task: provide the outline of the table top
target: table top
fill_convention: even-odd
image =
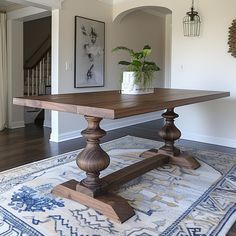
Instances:
[[[169,108],[174,108],[180,106],[192,104],[230,96],[229,92],[194,90],[172,89],[157,88],[153,94],[131,95],[121,94],[120,91],[106,91],[82,93],[75,93],[54,95],[32,96],[27,96],[19,98],[14,98],[12,102],[16,105],[19,105],[52,110],[99,117],[110,119],[114,119],[151,112],[152,112]]]

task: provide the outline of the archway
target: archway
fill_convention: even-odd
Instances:
[[[139,6],[135,7],[125,8],[121,10],[114,13],[113,22],[117,24],[124,24],[125,21],[133,15],[138,13],[138,12],[147,14],[151,16],[156,17],[156,23],[155,23],[157,27],[163,27],[164,31],[160,32],[164,35],[159,35],[159,38],[156,39],[156,44],[154,44],[154,50],[153,51],[157,50],[162,51],[158,54],[159,60],[159,64],[162,70],[160,71],[157,79],[162,81],[156,85],[162,87],[171,87],[171,54],[172,48],[171,50],[172,38],[172,12],[169,8],[160,6],[145,5],[143,6]],[[148,41],[154,41],[151,39],[151,35]],[[151,25],[146,25],[147,29]],[[158,31],[158,29],[154,27],[154,30]]]

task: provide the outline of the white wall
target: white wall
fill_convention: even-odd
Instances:
[[[236,126],[234,122],[236,114],[236,59],[227,53],[228,49],[227,40],[228,42],[228,28],[231,24],[232,20],[236,18],[235,12],[236,4],[236,0],[227,0],[227,2],[219,0],[201,0],[195,1],[202,20],[202,29],[200,38],[184,38],[182,30],[182,20],[190,6],[190,2],[185,0],[119,0],[113,9],[113,19],[126,11],[136,7],[147,6],[160,6],[169,8],[172,12],[172,72],[172,78],[171,83],[173,88],[199,89],[208,90],[222,90],[231,92],[231,97],[226,99],[221,99],[205,103],[178,108],[177,111],[180,115],[177,123],[182,132],[184,138],[205,142],[220,144],[227,146],[236,147]]]
[[[117,63],[120,59],[124,59],[126,53],[121,53],[117,54],[111,53],[112,48],[121,45],[127,46],[136,50],[140,49],[146,44],[150,44],[153,49],[153,60],[157,61],[161,68],[164,67],[165,57],[164,59],[165,41],[165,18],[154,16],[140,11],[127,16],[123,20],[120,24],[112,23],[112,6],[104,3],[92,0],[65,0],[61,10],[53,11],[52,15],[53,45],[53,50],[56,50],[55,54],[59,54],[59,60],[58,65],[53,54],[54,73],[58,70],[58,75],[54,75],[52,79],[54,93],[66,93],[90,91],[94,91],[96,88],[84,89],[74,89],[74,17],[77,15],[106,22],[105,36],[106,44],[105,54],[106,58],[105,69],[105,87],[96,89],[97,91],[119,89],[120,71],[121,71]],[[86,128],[87,125],[83,117],[73,114],[53,112],[52,117],[52,128],[51,141],[61,141],[66,139],[78,137],[81,130]],[[123,126],[155,119],[160,117],[159,113],[153,113],[115,121],[104,121],[101,125],[106,129],[113,129]],[[159,73],[159,85],[164,85],[164,70]],[[54,37],[56,33],[56,28],[60,28],[58,38]],[[72,66],[70,70],[65,70],[66,63]]]
[[[8,118],[8,127],[13,128],[24,127],[24,108],[19,106],[12,105],[13,97],[18,97],[23,96],[23,23],[18,21],[8,20],[7,23],[7,36],[8,42],[7,40],[8,62]]]
[[[173,87],[179,87],[195,89],[202,89],[230,91],[232,96],[228,99],[223,99],[178,109],[178,111],[181,115],[182,119],[178,122],[183,134],[183,138],[234,147],[236,147],[236,126],[234,124],[236,113],[236,60],[228,52],[228,29],[232,22],[236,17],[235,13],[236,5],[236,1],[232,0],[228,0],[227,4],[222,1],[207,0],[199,2],[199,9],[202,16],[203,25],[202,26],[202,36],[198,39],[189,39],[179,37],[176,43],[179,47],[183,49],[184,53],[175,56],[175,60],[173,63],[173,68],[175,75],[173,78]],[[214,10],[211,9],[214,5]]]

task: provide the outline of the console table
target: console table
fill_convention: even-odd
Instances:
[[[199,162],[193,157],[187,155],[179,150],[173,143],[180,138],[181,134],[180,130],[174,125],[174,119],[178,117],[173,108],[177,107],[211,100],[230,96],[229,92],[204,91],[200,90],[164,89],[155,89],[154,94],[136,95],[126,95],[122,94],[118,91],[109,91],[69,94],[38,96],[32,96],[12,99],[15,105],[19,105],[73,113],[84,115],[88,123],[88,128],[81,132],[87,142],[86,147],[79,154],[76,161],[79,168],[86,172],[86,178],[79,182],[75,180],[71,180],[55,187],[51,193],[77,201],[98,211],[104,214],[115,221],[122,223],[134,215],[134,211],[125,199],[111,192],[111,190],[143,174],[164,164],[171,163],[185,167],[195,169],[200,166]],[[130,166],[124,168],[102,178],[99,177],[101,171],[105,169],[109,166],[110,160],[109,155],[99,146],[100,140],[107,133],[99,127],[101,119],[115,119],[167,109],[162,115],[166,122],[163,128],[159,131],[159,135],[163,138],[164,144],[159,150],[153,149],[141,154],[145,158],[141,161]]]

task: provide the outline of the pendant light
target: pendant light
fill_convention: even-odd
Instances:
[[[183,26],[184,36],[191,37],[195,37],[200,36],[200,27],[201,23],[200,16],[199,16],[197,11],[194,11],[194,0],[192,0],[192,4],[191,11],[187,12],[186,15],[183,20]]]

